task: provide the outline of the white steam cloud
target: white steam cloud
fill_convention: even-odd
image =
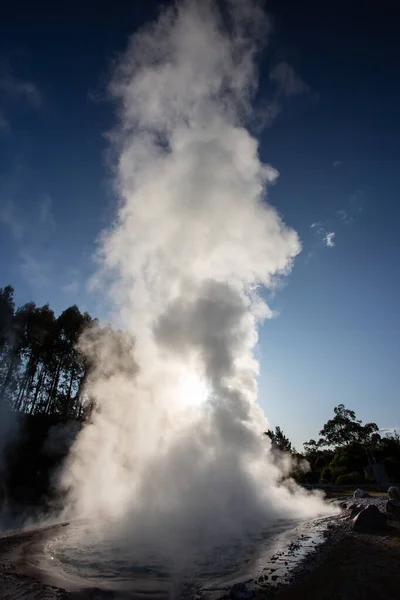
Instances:
[[[102,238],[99,254],[101,269],[96,282],[100,290],[107,287],[125,334],[120,338],[110,330],[89,329],[80,344],[95,365],[87,389],[98,405],[91,422],[79,434],[63,478],[72,506],[81,514],[102,517],[99,522],[112,524],[113,530],[130,531],[136,540],[149,540],[187,558],[191,548],[207,548],[243,531],[259,529],[279,516],[310,517],[327,510],[319,498],[281,483],[285,460],[278,465],[262,432],[269,426],[257,402],[256,378],[259,366],[254,356],[259,322],[272,313],[258,293],[259,286],[272,286],[277,277],[288,274],[301,246],[296,232],[284,225],[276,210],[266,202],[266,187],[278,178],[275,169],[260,162],[257,142],[244,127],[256,83],[255,57],[269,24],[257,3],[235,0],[225,2],[224,21],[214,2],[187,0],[164,12],[158,20],[134,35],[114,74],[110,89],[118,107],[119,125],[110,137],[117,159],[115,181],[120,203],[116,220]]]

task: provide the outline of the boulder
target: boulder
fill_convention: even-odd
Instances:
[[[361,489],[358,489],[354,492],[353,497],[356,498],[369,498],[370,496],[365,490]]]
[[[352,529],[357,532],[366,533],[370,533],[376,531],[380,529],[386,525],[386,520],[384,515],[379,510],[377,506],[373,505],[369,505],[357,515],[353,518],[352,523]]]
[[[391,486],[388,490],[388,494],[389,500],[393,505],[400,507],[400,487],[396,486]]]
[[[359,514],[361,511],[365,509],[365,506],[361,505],[353,504],[351,510],[350,518],[352,518]]]
[[[391,501],[390,500],[387,502],[386,509],[387,513],[393,517],[399,517],[400,519],[400,506],[399,506],[395,504]]]
[[[246,584],[242,583],[238,583],[234,585],[230,591],[230,597],[235,600],[249,600],[253,598],[254,597],[254,593]]]
[[[386,511],[390,516],[393,520],[393,517],[396,521],[400,516],[400,487],[396,486],[391,486],[388,490],[388,495],[389,499],[386,506]]]

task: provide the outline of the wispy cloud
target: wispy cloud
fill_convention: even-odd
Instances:
[[[345,208],[342,208],[336,213],[341,221],[345,224],[348,225],[354,221],[358,214],[362,212],[364,207],[364,193],[362,190],[358,190],[351,195],[347,204]]]
[[[79,291],[80,285],[78,279],[74,279],[69,282],[65,284],[61,287],[62,292],[66,294],[75,294]]]
[[[323,242],[327,247],[331,248],[335,246],[335,242],[334,240],[335,236],[335,232],[328,232],[330,233],[326,233],[323,238]]]
[[[35,108],[40,106],[42,103],[43,97],[36,84],[30,81],[15,78],[13,75],[8,72],[0,74],[0,91],[12,97],[25,101]]]
[[[269,73],[269,79],[273,88],[270,94],[264,99],[255,112],[254,126],[257,131],[261,131],[264,127],[270,127],[283,110],[285,102],[296,96],[306,93],[310,93],[311,89],[287,62],[282,61],[275,65]]]
[[[20,218],[17,213],[17,208],[12,199],[7,199],[0,207],[0,222],[8,228],[11,234],[15,241],[20,242],[24,234],[25,228],[23,222]]]
[[[53,234],[56,228],[56,222],[52,212],[52,199],[46,194],[37,206],[37,213],[23,216],[17,205],[13,200],[9,198],[0,203],[0,222],[7,227],[10,233],[16,242],[20,242],[24,237],[29,239],[33,234],[36,238],[39,233],[43,239],[48,238],[48,233]],[[37,227],[41,228],[40,232]]]
[[[82,278],[82,270],[76,267],[70,268],[66,271],[64,280],[65,282],[61,287],[62,292],[66,294],[72,294],[76,295],[78,291],[84,288],[85,286],[84,280]]]
[[[293,68],[286,62],[280,62],[272,69],[269,75],[269,80],[276,85],[279,92],[287,97],[299,95],[304,93],[310,91],[309,86],[298,76]]]
[[[43,225],[52,232],[54,232],[56,228],[56,222],[52,212],[52,201],[51,196],[45,195],[39,206],[40,222]]]
[[[352,209],[359,213],[363,211],[365,203],[365,195],[363,190],[356,190],[350,197],[350,205]]]
[[[8,106],[12,103],[21,102],[35,109],[39,108],[42,104],[43,100],[43,96],[37,85],[31,81],[16,78],[11,71],[3,67],[0,71],[0,100],[2,107],[0,104],[0,133],[7,133],[11,128],[9,120],[5,115],[4,111],[8,112]]]
[[[14,242],[13,252],[17,259],[19,272],[30,285],[41,288],[50,285],[54,273],[53,256],[49,254],[46,245],[50,235],[54,234],[55,221],[51,211],[51,200],[49,196],[45,196],[42,201],[36,204],[35,210],[25,213],[11,198],[0,204],[0,223],[7,228]]]
[[[364,192],[361,190],[356,190],[349,198],[346,206],[338,210],[330,217],[324,220],[315,221],[311,223],[310,228],[314,230],[318,240],[318,244],[322,244],[328,248],[333,248],[336,244],[336,234],[335,230],[339,227],[350,225],[363,210],[364,206]],[[315,254],[316,247],[311,250],[307,256],[310,258]]]
[[[334,231],[330,231],[325,228],[325,226],[329,221],[315,221],[310,225],[310,229],[314,230],[314,234],[318,240],[317,243],[314,243],[314,246],[309,252],[306,256],[307,261],[313,257],[316,253],[318,249],[322,245],[328,248],[333,248],[335,245],[335,238],[336,234]]]
[[[32,285],[37,288],[45,287],[49,285],[51,281],[51,276],[52,266],[49,261],[38,258],[37,253],[37,249],[21,248],[19,254],[21,261],[20,267],[22,276]]]
[[[348,214],[348,213],[345,209],[341,209],[337,211],[337,214],[342,222],[347,225],[348,224],[352,223],[354,219],[354,217]]]
[[[310,226],[311,229],[316,228],[321,228],[324,224],[324,222],[322,221],[316,221],[318,222],[313,222]]]
[[[337,160],[332,162],[334,168],[335,166],[335,168],[339,166],[344,162],[340,160]]]
[[[256,110],[253,124],[256,131],[262,131],[266,127],[270,127],[275,120],[282,111],[282,105],[275,99],[269,99],[268,101],[264,101],[262,105],[258,107],[257,112]]]

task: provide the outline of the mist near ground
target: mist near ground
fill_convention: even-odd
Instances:
[[[114,323],[126,332],[118,341],[112,331],[91,325],[81,337],[79,347],[93,365],[86,392],[97,404],[90,421],[78,435],[61,479],[68,496],[68,515],[92,518],[101,534],[125,541],[134,548],[144,543],[185,564],[199,551],[211,549],[263,529],[279,518],[310,518],[330,512],[318,495],[307,493],[290,480],[291,459],[272,453],[269,439],[263,435],[269,424],[257,402],[258,362],[255,355],[258,325],[274,315],[262,296],[262,289],[274,289],[279,280],[289,274],[301,247],[297,233],[287,225],[268,202],[267,188],[277,181],[278,171],[259,160],[258,143],[246,127],[252,116],[252,101],[257,85],[257,60],[268,39],[269,23],[259,2],[226,0],[221,13],[214,2],[189,0],[176,3],[131,38],[127,49],[114,66],[109,92],[116,106],[117,126],[109,133],[110,153],[114,160],[114,184],[118,202],[115,220],[103,233],[98,247],[98,271],[92,285],[114,305]]]

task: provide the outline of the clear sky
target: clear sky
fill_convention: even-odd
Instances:
[[[301,237],[303,249],[289,278],[269,302],[280,315],[266,323],[260,335],[260,402],[272,424],[281,426],[298,448],[318,431],[340,401],[353,409],[365,421],[376,421],[381,428],[400,426],[399,260],[400,256],[398,174],[400,170],[400,80],[398,73],[400,46],[393,2],[346,1],[272,0],[265,4],[273,22],[273,33],[260,71],[259,114],[266,100],[277,108],[275,118],[261,130],[257,122],[252,126],[259,137],[261,157],[281,172],[277,184],[270,189],[269,200]],[[113,108],[103,94],[114,56],[125,48],[129,34],[158,13],[158,3],[146,0],[94,3],[73,1],[61,6],[39,0],[35,3],[18,1],[0,11],[0,287],[9,283],[15,286],[17,302],[49,303],[57,313],[75,302],[94,316],[103,311],[101,301],[87,292],[86,281],[93,268],[92,256],[99,231],[109,223],[115,202],[107,166],[107,141],[104,135],[114,122]],[[271,96],[273,73],[286,83],[279,99]]]

